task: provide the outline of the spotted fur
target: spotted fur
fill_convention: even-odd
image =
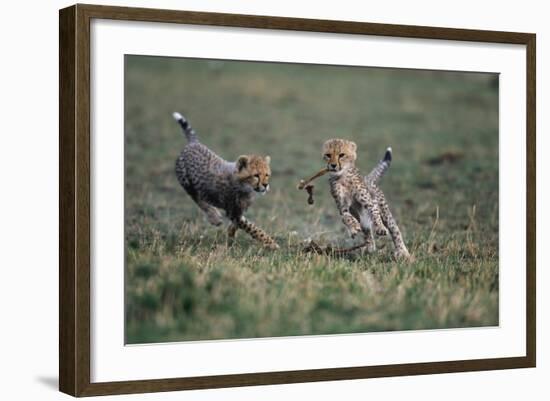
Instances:
[[[182,128],[189,142],[184,148],[176,161],[175,170],[178,181],[205,214],[211,224],[218,226],[224,222],[220,210],[224,211],[231,223],[228,230],[229,243],[233,240],[238,229],[241,229],[270,249],[277,249],[278,245],[267,233],[244,217],[244,212],[251,206],[256,193],[265,194],[269,190],[270,166],[270,156],[263,157],[256,155],[242,155],[234,162],[226,161],[200,142],[195,132],[187,120],[180,113],[174,113],[174,117]]]
[[[355,166],[357,145],[353,142],[341,139],[329,139],[323,146],[323,156],[330,174],[329,182],[331,194],[335,200],[338,209],[342,217],[342,221],[349,231],[352,237],[356,237],[359,233],[363,234],[367,243],[367,248],[370,253],[376,250],[373,232],[380,237],[386,235],[389,231],[395,247],[395,258],[411,258],[407,249],[398,226],[390,211],[384,195],[377,183],[390,166],[392,155],[391,148],[387,149],[384,159],[365,177],[361,175],[359,170]]]

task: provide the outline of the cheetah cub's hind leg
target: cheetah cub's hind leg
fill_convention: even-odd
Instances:
[[[364,238],[366,244],[365,248],[367,254],[371,254],[376,251],[376,247],[375,240],[373,235],[372,226],[372,221],[368,213],[364,210],[362,210],[355,205],[349,210],[352,214],[359,222]]]
[[[360,218],[360,222],[361,226],[364,236],[366,244],[366,251],[370,254],[376,252],[376,246],[375,241],[372,230],[372,223],[367,213],[363,213]]]
[[[384,223],[388,228],[394,244],[395,249],[394,254],[395,259],[400,260],[413,260],[404,242],[399,228],[387,204],[384,199],[381,206],[381,216]]]

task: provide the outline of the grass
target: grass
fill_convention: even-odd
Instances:
[[[126,342],[133,343],[318,334],[489,326],[498,324],[498,79],[491,74],[418,71],[196,60],[127,56],[125,75]],[[332,136],[352,139],[358,143],[358,166],[366,173],[382,155],[386,146],[393,146],[394,162],[381,184],[415,261],[409,264],[391,260],[392,241],[380,238],[376,243],[381,249],[374,255],[324,256],[301,253],[302,242],[309,237],[322,244],[351,245],[323,179],[316,182],[316,204],[309,206],[306,193],[295,189],[297,182],[322,167],[321,143]],[[174,162],[186,140],[170,115],[178,110],[188,117],[203,142],[228,160],[244,153],[270,154],[272,158],[271,193],[258,199],[246,216],[272,234],[281,246],[280,252],[266,251],[240,231],[235,246],[227,248],[225,230],[209,226],[194,203],[174,178]]]

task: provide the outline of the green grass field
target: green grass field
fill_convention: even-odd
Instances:
[[[194,60],[127,56],[125,74],[125,106],[126,342],[134,343],[466,327],[498,325],[498,219],[498,80],[494,75],[482,74]],[[351,245],[323,178],[316,182],[316,204],[308,206],[306,192],[295,190],[298,181],[322,168],[321,144],[333,136],[357,141],[359,166],[365,174],[382,157],[386,146],[393,146],[394,162],[381,184],[415,261],[409,264],[392,261],[392,242],[388,239],[377,239],[379,250],[375,255],[336,257],[301,253],[303,240],[311,238],[323,245]],[[255,153],[272,155],[271,193],[258,199],[246,216],[272,234],[281,246],[280,252],[266,251],[240,231],[234,247],[226,247],[225,229],[209,226],[198,209],[176,180],[173,165],[186,140],[170,115],[178,110],[190,120],[202,142],[226,159],[235,160],[240,154]]]

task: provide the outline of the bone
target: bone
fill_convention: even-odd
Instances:
[[[300,190],[303,190],[309,184],[314,180],[322,176],[328,172],[328,169],[324,168],[318,172],[307,180],[300,180],[300,181],[297,188]]]
[[[307,185],[306,185],[305,189],[307,192],[309,196],[307,201],[309,205],[313,205],[314,204],[314,200],[313,195],[314,185],[310,184],[309,184]]]

